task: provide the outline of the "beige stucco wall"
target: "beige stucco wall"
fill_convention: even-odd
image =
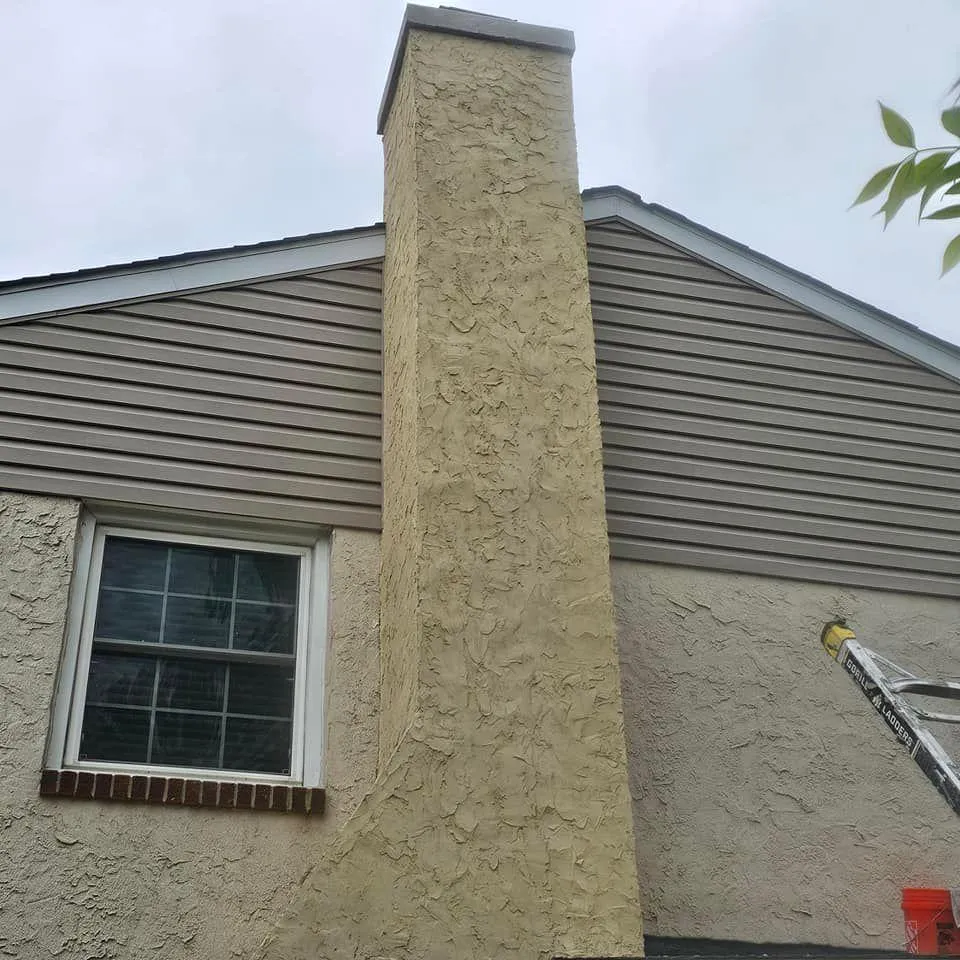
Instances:
[[[907,665],[947,675],[960,673],[960,619],[957,602],[617,560],[613,565],[640,882],[649,934],[897,948],[903,945],[901,886],[960,886],[960,821],[896,741],[853,683],[819,646],[822,623],[839,615],[848,617],[861,642]]]
[[[336,531],[333,538],[327,758],[328,812],[320,818],[38,798],[37,791],[52,694],[61,648],[78,505],[67,500],[0,493],[0,920],[0,955],[28,959],[55,956],[67,960],[94,958],[221,958],[250,956],[334,831],[346,820],[373,778],[376,760],[378,681],[377,607],[380,538],[376,534]]]
[[[960,885],[960,823],[817,642],[821,623],[837,614],[848,616],[863,641],[895,657],[956,675],[960,630],[955,602],[621,561],[612,564],[640,878],[648,930],[653,934],[897,947],[903,940],[898,890],[906,885]],[[17,957],[248,956],[370,783],[376,761],[378,536],[336,531],[333,550],[327,815],[319,819],[39,799],[36,789],[61,643],[77,507],[67,500],[1,494],[0,504],[0,746],[0,947]]]

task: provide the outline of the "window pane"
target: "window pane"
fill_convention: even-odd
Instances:
[[[233,594],[234,577],[236,554],[232,551],[214,548],[192,547],[174,547],[172,551],[170,584],[168,589],[173,593],[185,593],[205,597],[231,598]]]
[[[227,669],[225,665],[194,660],[162,660],[160,666],[157,707],[184,709],[222,711],[224,695],[224,683]]]
[[[152,701],[156,663],[156,659],[110,654],[94,653],[91,658],[87,689],[87,702],[93,704],[139,705],[149,706]]]
[[[120,592],[105,588],[100,593],[94,634],[95,638],[114,639],[141,642],[159,642],[162,603],[162,595]]]
[[[264,652],[294,653],[295,623],[296,608],[273,606],[264,604],[246,603],[238,601],[236,605],[233,647],[238,649],[253,650]]]
[[[287,718],[291,717],[294,695],[294,667],[232,665],[230,669],[230,681],[228,707],[229,713],[252,714],[271,717]]]
[[[157,712],[155,720],[153,747],[151,761],[156,764],[201,767],[218,767],[221,717],[177,713]]]
[[[284,774],[290,773],[290,751],[291,723],[284,721],[255,720],[227,718],[223,769]]]
[[[204,647],[226,647],[228,643],[231,603],[227,601],[187,598],[170,596],[167,600],[166,615],[162,642],[170,644],[181,644]]]
[[[87,707],[84,716],[79,755],[80,760],[100,760],[116,762],[146,762],[150,717],[149,710],[119,709]]]
[[[162,591],[164,587],[168,546],[155,541],[107,537],[104,546],[101,585],[133,589]]]
[[[240,553],[239,559],[237,596],[242,599],[289,604],[295,604],[297,599],[299,564],[299,558],[295,556],[272,555],[260,553]]]

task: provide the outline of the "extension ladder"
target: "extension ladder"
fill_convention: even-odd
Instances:
[[[906,699],[912,695],[960,702],[960,681],[919,678],[878,653],[861,645],[844,621],[833,621],[825,625],[821,635],[821,644],[855,682],[902,744],[955,812],[960,814],[960,770],[927,727],[926,723],[960,724],[960,715],[928,710]]]

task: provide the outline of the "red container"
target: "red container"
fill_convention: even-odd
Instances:
[[[902,892],[902,907],[904,915],[906,935],[906,948],[909,953],[925,956],[951,956],[960,957],[960,930],[955,926],[949,890],[928,888],[904,888]]]

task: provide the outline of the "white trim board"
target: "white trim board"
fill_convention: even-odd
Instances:
[[[45,280],[24,281],[24,288],[0,289],[0,324],[155,297],[318,270],[382,258],[384,254],[384,232],[381,226],[318,236],[309,240],[300,239],[252,248],[236,248],[185,262],[162,263],[158,261],[120,266],[97,276],[57,275]]]
[[[621,188],[600,188],[585,192],[584,215],[587,224],[615,219],[647,233],[789,301],[848,330],[960,383],[960,349],[903,321],[822,284],[710,230],[699,226],[663,208],[644,203]]]

